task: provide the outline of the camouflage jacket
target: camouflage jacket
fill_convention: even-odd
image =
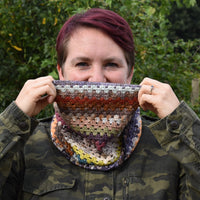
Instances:
[[[186,200],[196,200],[200,199],[200,121],[194,112],[183,102],[180,106],[170,115],[163,119],[156,121],[146,117],[143,118],[143,126],[141,139],[131,157],[121,166],[116,169],[105,172],[87,170],[71,164],[53,144],[49,135],[49,131],[51,119],[41,120],[38,124],[38,121],[27,117],[13,102],[0,116],[0,200],[7,200],[13,199],[36,200],[112,200],[173,200],[177,199]]]

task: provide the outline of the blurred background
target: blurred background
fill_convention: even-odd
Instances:
[[[0,102],[0,112],[2,112],[16,97],[26,80],[42,76],[51,75],[58,80],[56,69],[56,54],[55,47],[57,34],[65,21],[71,16],[78,13],[94,7],[104,8],[112,10],[116,12],[126,19],[132,28],[136,49],[136,60],[134,77],[132,81],[133,84],[139,84],[145,76],[170,84],[180,100],[186,101],[200,117],[199,79],[200,81],[200,0],[98,0],[1,0],[0,2]],[[37,116],[39,118],[52,115],[53,111],[52,107],[48,106],[44,111]],[[153,116],[151,112],[144,113]]]

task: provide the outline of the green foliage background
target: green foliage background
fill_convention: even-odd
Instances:
[[[176,37],[172,24],[173,20],[170,21],[170,15],[173,11],[174,7],[191,9],[192,8],[199,9],[195,0],[104,0],[81,0],[77,1],[73,0],[0,0],[0,58],[1,62],[0,67],[0,112],[4,110],[16,97],[26,80],[50,74],[56,79],[58,78],[56,70],[56,55],[55,46],[57,34],[65,21],[74,14],[93,7],[97,7],[110,9],[118,13],[128,21],[132,29],[135,40],[136,50],[136,60],[135,71],[133,81],[134,84],[139,84],[144,77],[150,77],[170,84],[181,101],[184,100],[190,104],[191,82],[192,78],[200,78],[200,39],[196,36],[186,40],[184,38]],[[52,108],[50,106],[38,116],[41,117],[52,114]],[[193,108],[200,115],[199,100]]]

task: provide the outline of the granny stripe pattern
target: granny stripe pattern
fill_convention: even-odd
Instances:
[[[85,168],[100,170],[108,170],[119,165],[130,156],[139,140],[141,132],[141,121],[137,98],[140,87],[141,86],[124,84],[88,82],[70,81],[62,81],[58,80],[54,81],[57,91],[55,114],[51,126],[51,133],[52,139],[57,148],[64,153],[69,160],[75,164]]]

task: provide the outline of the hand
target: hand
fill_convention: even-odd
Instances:
[[[155,113],[156,113],[159,118],[163,118],[170,114],[171,113],[177,108],[180,103],[178,99],[170,86],[170,85],[148,78],[145,78],[141,83],[140,85],[142,86],[139,92],[138,97],[139,103],[142,109],[146,111],[147,110],[149,110]]]
[[[56,91],[55,87],[52,82],[53,80],[54,79],[50,76],[45,76],[47,77],[43,77],[32,80],[28,80],[24,85],[24,86],[20,92],[15,102],[16,102],[16,105],[26,114],[31,117],[36,115],[49,104],[53,103],[54,100],[56,96]]]

